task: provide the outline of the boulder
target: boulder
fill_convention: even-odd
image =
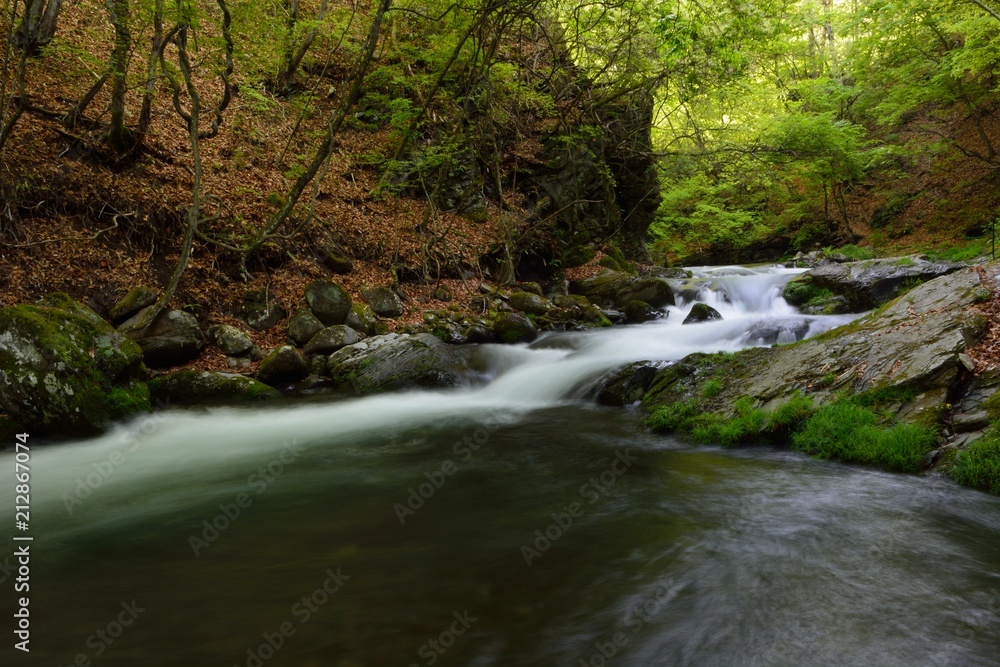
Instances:
[[[355,330],[369,336],[381,333],[386,333],[387,328],[385,324],[379,322],[374,312],[367,304],[359,303],[354,303],[345,321],[345,324]]]
[[[158,292],[150,287],[141,286],[131,290],[119,301],[112,306],[108,312],[109,319],[114,323],[119,323],[129,318],[141,310],[156,303],[158,296]]]
[[[632,323],[640,323],[655,320],[664,316],[663,312],[653,308],[646,302],[638,300],[632,300],[624,307],[624,315],[627,322]]]
[[[330,354],[342,348],[359,342],[360,338],[354,330],[344,325],[335,325],[321,330],[304,346],[304,352],[309,355],[315,355]]]
[[[0,404],[13,420],[34,432],[78,436],[98,433],[111,422],[150,409],[149,392],[142,380],[145,374],[141,350],[137,344],[115,330],[91,310],[64,294],[53,294],[34,305],[19,305],[0,310]]]
[[[434,388],[453,387],[461,384],[466,367],[465,360],[468,349],[445,344],[431,334],[386,334],[372,337],[340,350],[329,357],[327,369],[334,383],[340,390],[363,394],[377,393],[417,388]]]
[[[331,326],[343,323],[351,309],[352,303],[351,297],[340,285],[326,280],[318,280],[309,284],[305,291],[306,300],[313,314],[326,326]]]
[[[286,345],[275,349],[261,361],[257,377],[258,381],[271,385],[286,383],[293,383],[306,377],[309,373],[310,368],[308,360],[301,351],[290,345]]]
[[[659,366],[649,361],[641,361],[629,364],[610,373],[600,381],[596,394],[596,400],[599,404],[618,407],[630,405],[642,399],[652,382],[658,371]]]
[[[199,356],[205,344],[205,338],[195,317],[189,313],[179,310],[162,311],[146,328],[135,331],[129,330],[141,322],[147,314],[147,309],[144,309],[118,327],[128,332],[128,337],[135,341],[142,350],[145,362],[149,367],[156,368],[170,367],[184,363]]]
[[[683,325],[719,320],[723,319],[721,315],[715,308],[699,302],[694,304],[691,310],[682,323]]]
[[[540,295],[532,292],[523,291],[519,292],[514,292],[510,295],[509,302],[512,308],[525,313],[540,316],[547,314],[554,306],[551,302]]]
[[[816,297],[816,291],[825,290],[833,296],[838,296],[846,300],[846,306],[838,305],[833,309],[849,312],[861,312],[872,309],[895,298],[900,292],[944,275],[950,274],[961,269],[963,265],[947,262],[932,262],[921,255],[876,259],[819,266],[789,282],[784,291],[785,299],[794,305],[801,305]],[[803,285],[810,286],[813,290],[804,289]]]
[[[362,289],[362,294],[374,313],[380,316],[392,318],[401,316],[403,313],[403,304],[400,298],[394,291],[387,287],[374,287]]]
[[[224,404],[273,399],[281,396],[279,392],[266,384],[242,375],[209,371],[185,370],[155,378],[147,383],[153,400],[182,405]]]
[[[788,319],[760,322],[753,325],[743,336],[743,342],[748,345],[771,345],[777,343],[787,344],[801,340],[805,337],[809,330],[809,322],[803,319]]]
[[[569,283],[571,292],[585,296],[594,303],[604,308],[623,308],[632,300],[644,301],[654,308],[660,308],[674,304],[673,288],[667,280],[657,277],[639,277],[615,271],[606,271],[593,277]]]
[[[253,345],[251,338],[244,332],[231,325],[225,324],[218,324],[209,328],[208,332],[209,338],[222,352],[228,356],[240,356],[249,352]]]
[[[530,342],[537,338],[537,330],[533,322],[523,314],[517,313],[501,313],[493,323],[493,332],[497,340],[502,343],[512,344]]]
[[[257,331],[264,331],[272,328],[287,316],[287,312],[274,299],[267,290],[254,290],[245,295],[243,304],[240,310],[240,317],[252,328]]]
[[[324,328],[323,324],[309,309],[300,309],[293,314],[288,323],[288,338],[297,345],[301,346],[307,343],[320,331]]]

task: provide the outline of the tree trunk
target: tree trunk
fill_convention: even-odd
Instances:
[[[17,46],[32,55],[37,55],[41,48],[47,45],[52,39],[55,33],[58,15],[64,0],[26,0],[26,6],[22,21],[15,38],[15,42]]]
[[[107,141],[112,150],[120,154],[128,151],[132,144],[132,139],[125,125],[125,98],[127,90],[127,67],[128,53],[131,46],[131,35],[128,28],[129,12],[128,0],[106,0],[106,7],[115,30],[115,41],[111,56],[112,88],[110,111],[111,125]]]

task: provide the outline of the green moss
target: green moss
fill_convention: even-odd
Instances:
[[[994,427],[963,451],[959,453],[950,472],[951,476],[960,484],[1000,495],[1000,432]]]
[[[112,419],[122,419],[143,412],[151,412],[150,391],[146,384],[138,382],[129,387],[119,386],[110,390],[107,395],[106,404],[109,415]]]

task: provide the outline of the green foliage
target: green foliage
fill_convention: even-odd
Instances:
[[[850,261],[860,261],[874,259],[877,255],[873,249],[869,248],[863,248],[852,244],[843,246],[839,248],[826,247],[822,251],[827,255],[833,255],[837,254],[844,255]]]
[[[989,431],[958,454],[950,473],[953,478],[960,484],[1000,495],[1000,433],[994,425]]]

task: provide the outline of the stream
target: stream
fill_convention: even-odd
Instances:
[[[586,399],[600,374],[631,360],[676,360],[696,351],[729,351],[816,335],[856,316],[802,316],[779,296],[796,269],[719,267],[693,270],[701,290],[684,293],[662,321],[592,332],[549,334],[529,346],[480,346],[464,389],[376,396],[335,402],[319,397],[265,407],[176,410],[142,418],[92,440],[32,447],[31,654],[15,652],[8,628],[13,610],[13,546],[0,552],[5,644],[0,650],[0,665],[142,665],[359,667],[443,665],[525,667],[925,666],[1000,665],[1000,499],[958,487],[940,476],[904,476],[816,460],[788,451],[694,446],[645,431],[634,410],[597,407]],[[13,486],[9,473],[0,489],[5,542],[13,544]],[[681,325],[695,300],[711,304],[723,320]],[[0,457],[4,471],[14,468],[10,447]]]

